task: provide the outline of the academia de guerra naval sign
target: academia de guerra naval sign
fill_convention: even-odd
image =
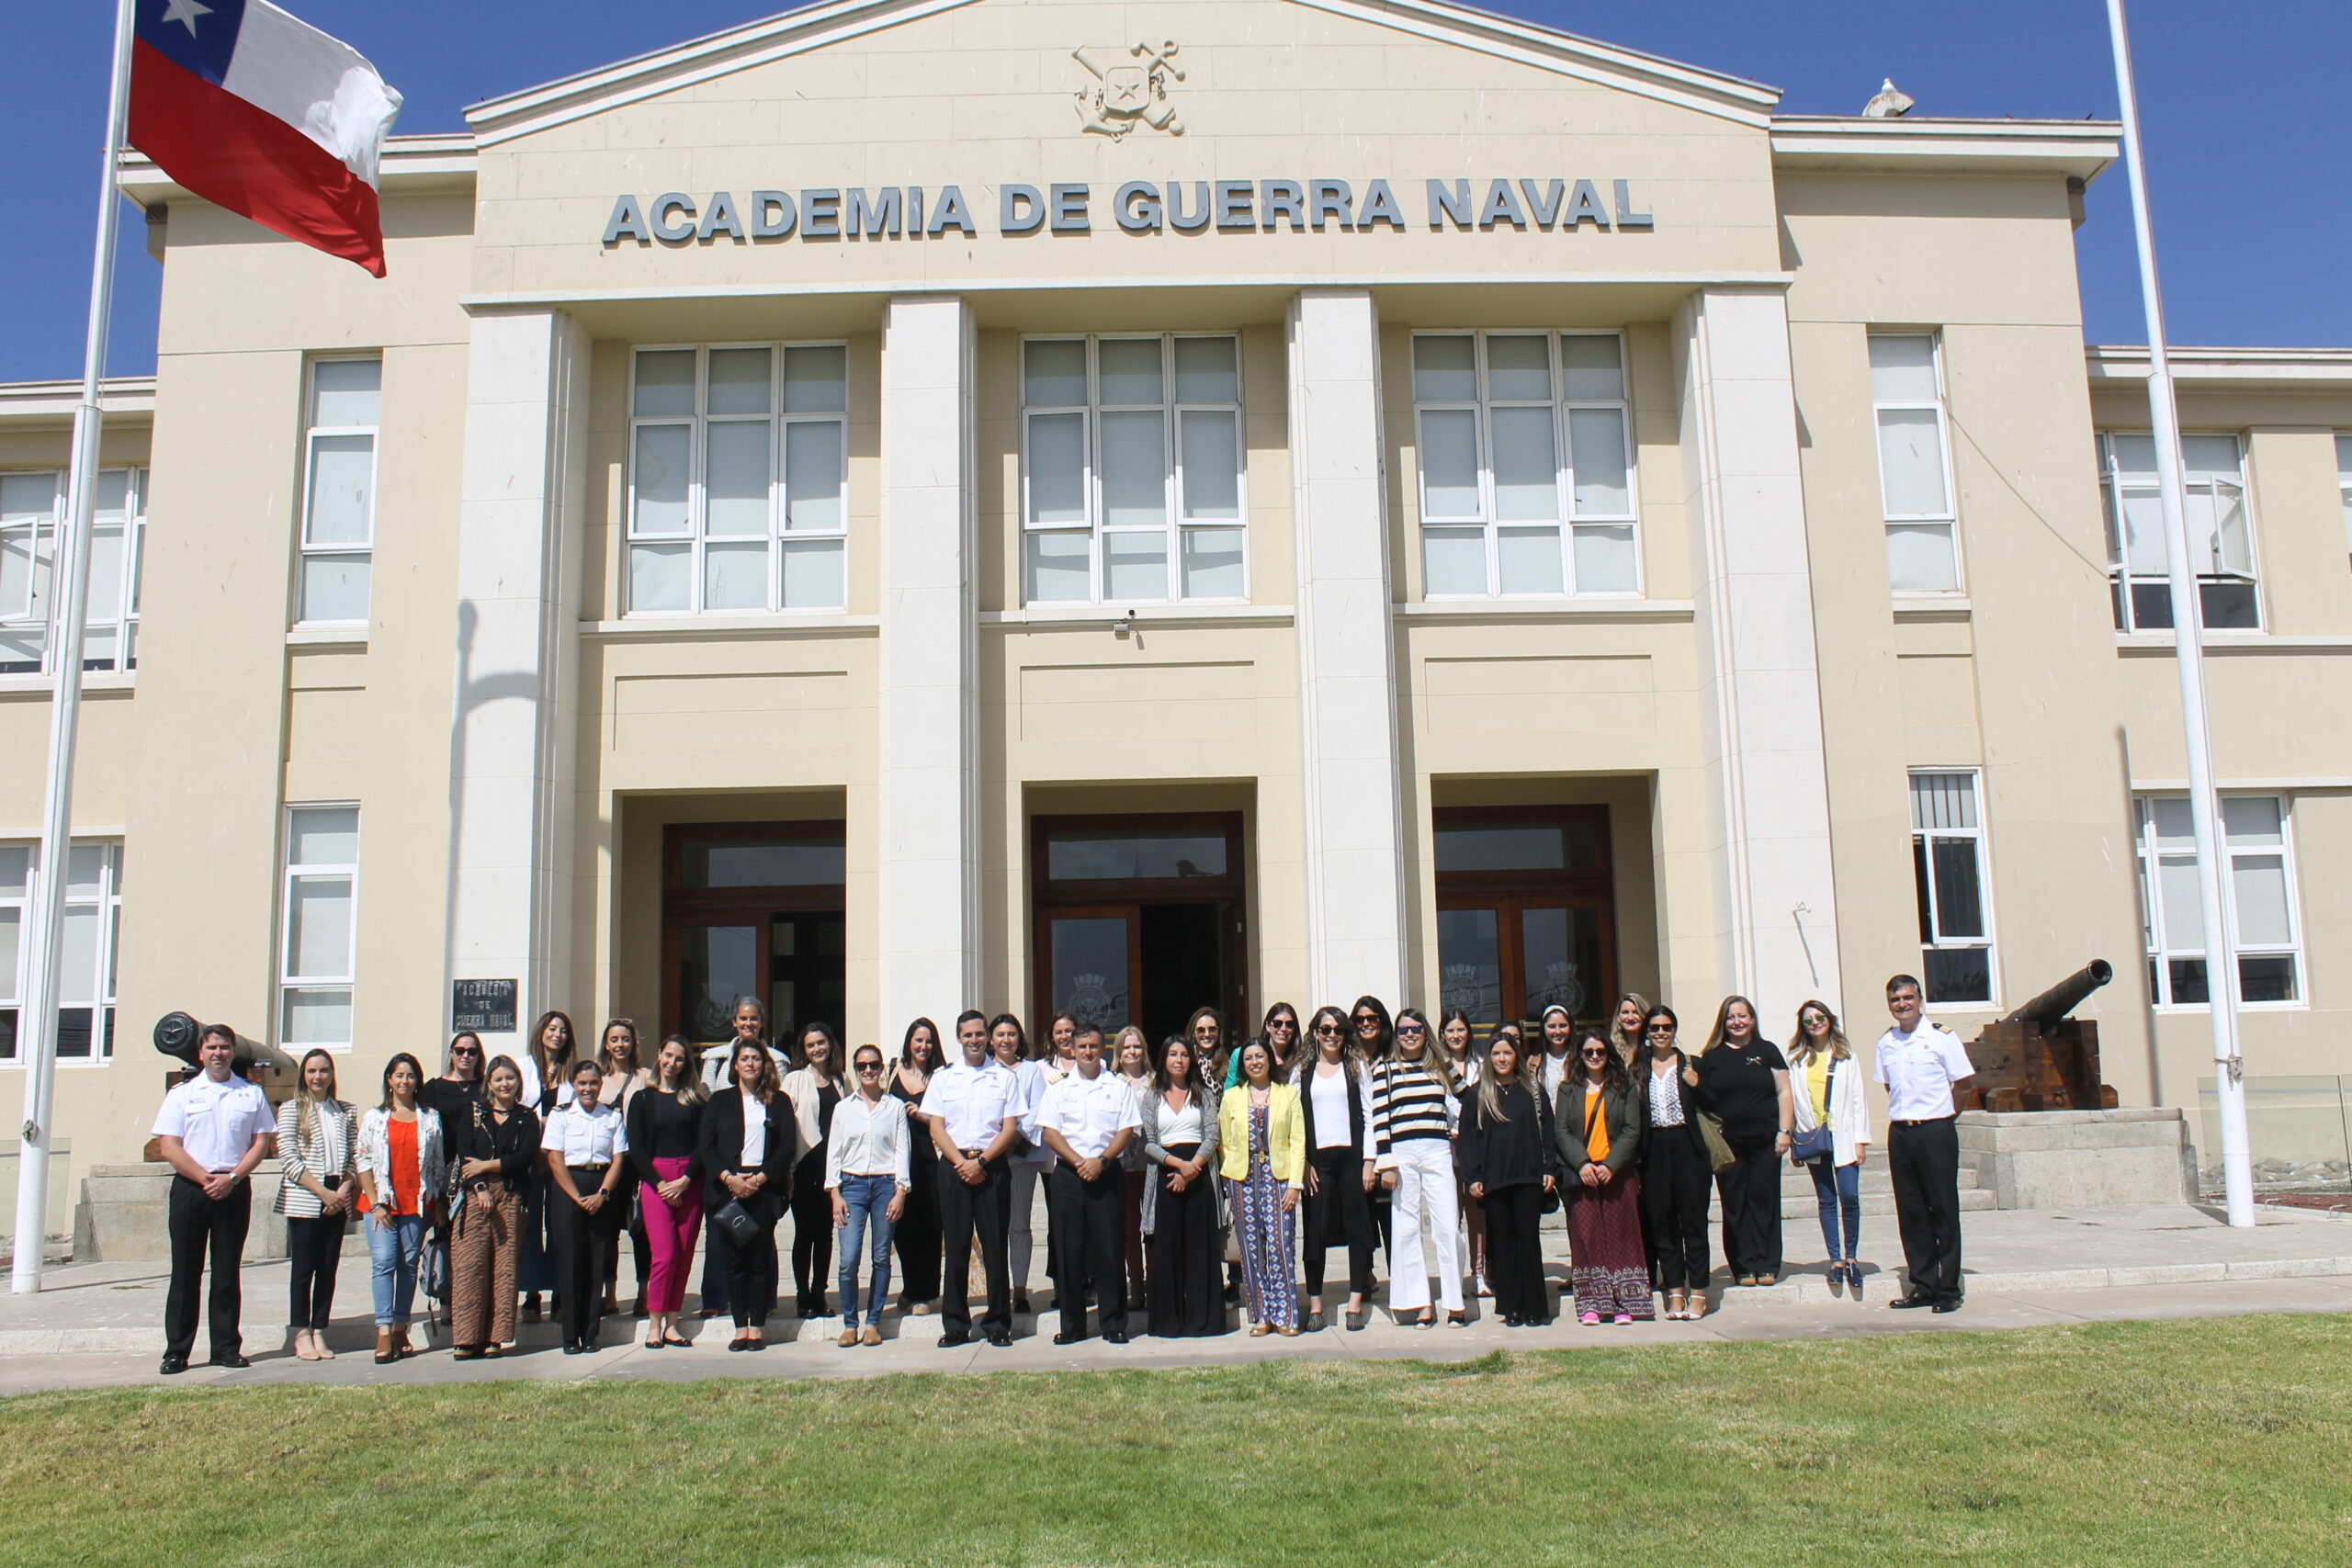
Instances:
[[[922,186],[760,188],[747,191],[616,196],[602,235],[602,244],[668,245],[937,239],[978,236],[984,216],[998,234],[1085,233],[1108,225],[1128,234],[1405,231],[1418,223],[1431,231],[1599,232],[1653,230],[1654,216],[1640,207],[1627,179],[1487,178],[1423,179],[1413,214],[1388,179],[1282,178],[1125,182],[1108,192],[1089,184],[1001,184],[975,200],[960,186]]]

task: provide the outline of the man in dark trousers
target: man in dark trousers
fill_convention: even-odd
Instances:
[[[1012,1343],[1012,1303],[1010,1281],[1011,1178],[1006,1160],[1020,1133],[1019,1089],[1016,1075],[990,1057],[986,1016],[968,1010],[956,1021],[961,1059],[933,1074],[917,1110],[928,1123],[939,1165],[938,1197],[944,1244],[942,1348],[960,1347],[972,1339],[968,1298],[969,1250],[974,1233],[978,1232],[987,1285],[987,1307],[981,1326],[989,1344],[1001,1348]]]
[[[1127,1342],[1124,1269],[1125,1173],[1119,1158],[1141,1124],[1135,1090],[1123,1077],[1103,1069],[1101,1030],[1087,1026],[1074,1035],[1075,1070],[1047,1089],[1036,1119],[1045,1143],[1059,1160],[1046,1174],[1052,1247],[1058,1254],[1054,1269],[1062,1324],[1054,1343],[1064,1346],[1085,1338],[1087,1293],[1091,1285],[1099,1303],[1102,1332],[1108,1342]]]
[[[250,1176],[267,1153],[277,1126],[262,1089],[232,1071],[237,1043],[233,1029],[215,1023],[203,1029],[198,1042],[198,1073],[168,1092],[153,1128],[164,1160],[175,1168],[166,1207],[172,1272],[165,1307],[166,1350],[159,1370],[166,1376],[186,1371],[198,1328],[198,1296],[209,1246],[212,1273],[209,1304],[210,1363],[240,1369],[250,1364],[242,1352],[240,1270],[251,1213]]]
[[[1897,1309],[1928,1307],[1939,1314],[1956,1311],[1963,1300],[1958,1171],[1959,1154],[1952,1086],[1973,1075],[1973,1066],[1958,1036],[1924,1018],[1922,989],[1917,977],[1900,974],[1889,980],[1885,993],[1894,1025],[1881,1036],[1876,1048],[1876,1077],[1889,1094],[1888,1158],[1908,1280],[1907,1292],[1889,1304]]]

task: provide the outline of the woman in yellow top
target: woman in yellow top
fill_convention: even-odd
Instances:
[[[1227,1181],[1237,1244],[1241,1258],[1245,1305],[1252,1337],[1276,1332],[1287,1337],[1299,1334],[1291,1219],[1298,1201],[1305,1167],[1305,1127],[1297,1089],[1272,1081],[1272,1055],[1262,1040],[1251,1040],[1240,1052],[1240,1085],[1223,1095],[1219,1107],[1220,1170]]]

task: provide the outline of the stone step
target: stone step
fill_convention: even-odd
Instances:
[[[1798,1219],[1813,1220],[1818,1213],[1818,1202],[1809,1187],[1801,1190],[1783,1184],[1781,1212],[1784,1224]],[[1860,1195],[1862,1213],[1867,1218],[1876,1217],[1892,1218],[1896,1211],[1892,1190],[1875,1190],[1865,1186]],[[1964,1186],[1960,1190],[1960,1207],[1962,1212],[1987,1212],[1997,1207],[1995,1194],[1988,1190]]]

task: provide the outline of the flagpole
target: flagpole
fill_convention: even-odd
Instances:
[[[41,1283],[53,1112],[58,1003],[62,976],[62,923],[70,842],[71,797],[81,703],[88,576],[103,412],[100,398],[108,333],[120,197],[116,187],[119,150],[124,138],[133,28],[133,0],[118,1],[82,389],[74,417],[64,525],[51,576],[53,692],[40,848],[28,909],[31,959],[19,1021],[26,1076],[11,1292],[38,1292]],[[93,1045],[103,1037],[103,1018],[93,1006]]]
[[[2149,349],[2148,392],[2167,558],[2176,661],[2179,684],[2220,1125],[2226,1211],[2231,1226],[2256,1224],[2243,1063],[2236,1036],[2238,976],[2225,923],[2218,802],[2212,761],[2198,589],[2190,560],[2176,391],[2169,367],[2139,129],[2135,87],[2121,0],[2107,0]]]

